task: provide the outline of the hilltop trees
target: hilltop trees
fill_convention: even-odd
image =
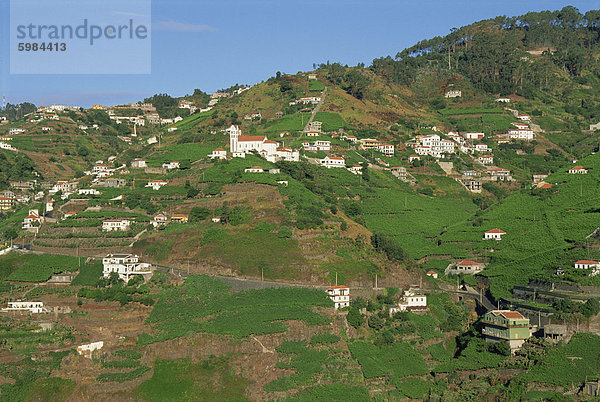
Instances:
[[[397,54],[395,60],[390,57],[374,59],[370,69],[391,82],[408,85],[413,85],[422,70],[444,68],[461,73],[474,84],[489,93],[520,93],[526,96],[533,93],[532,88],[552,87],[554,80],[551,73],[552,64],[571,76],[580,76],[582,72],[596,65],[591,49],[600,43],[600,10],[591,10],[582,15],[576,7],[566,6],[560,10],[552,11],[532,12],[516,17],[501,16],[452,30],[450,34],[421,41]],[[532,58],[523,51],[533,48],[548,52],[540,57]]]
[[[34,104],[27,102],[19,104],[15,104],[7,103],[6,108],[0,108],[0,116],[6,117],[8,121],[14,121],[22,119],[24,116],[37,110],[37,108]]]

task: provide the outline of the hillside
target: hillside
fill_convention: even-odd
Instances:
[[[0,240],[0,297],[3,302],[43,303],[43,312],[3,311],[0,317],[0,399],[9,400],[159,400],[588,400],[585,389],[597,389],[600,372],[600,148],[596,125],[600,120],[600,11],[580,12],[567,6],[561,10],[479,21],[385,57],[352,67],[326,62],[310,72],[280,73],[250,87],[236,85],[209,95],[198,89],[180,99],[161,93],[127,105],[95,105],[93,109],[12,105],[1,113],[10,120],[0,125]],[[141,270],[124,279],[117,271],[104,275],[103,257],[139,259]],[[523,339],[499,334],[498,327],[529,331]],[[347,292],[348,304],[334,305],[332,292]],[[88,354],[76,348],[102,341],[101,348]]]

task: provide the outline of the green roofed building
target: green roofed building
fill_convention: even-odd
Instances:
[[[483,327],[482,332],[487,341],[500,341],[504,340],[509,342],[511,350],[513,351],[521,347],[525,340],[531,336],[531,332],[529,319],[525,317],[519,312],[507,310],[492,310],[485,314],[483,321]]]

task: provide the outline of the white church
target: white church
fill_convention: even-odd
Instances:
[[[230,139],[230,151],[233,156],[239,156],[244,155],[253,151],[257,152],[269,162],[275,162],[280,160],[299,162],[299,151],[284,147],[280,147],[278,143],[269,139],[265,136],[261,135],[257,136],[244,136],[240,127],[236,125],[232,125],[225,131],[229,133]]]

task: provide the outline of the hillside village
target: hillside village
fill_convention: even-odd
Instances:
[[[279,74],[255,85],[236,85],[208,95],[199,90],[180,98],[162,94],[124,105],[40,106],[17,121],[0,118],[0,251],[1,343],[0,395],[24,395],[33,400],[51,387],[65,399],[148,398],[153,390],[166,388],[170,376],[198,379],[173,388],[215,399],[227,389],[227,399],[277,400],[293,397],[308,399],[451,399],[590,400],[597,396],[600,376],[600,252],[598,194],[600,163],[596,134],[599,116],[573,104],[595,104],[600,83],[595,66],[575,77],[554,65],[557,82],[533,95],[519,87],[511,91],[486,88],[464,72],[432,69],[409,85],[390,79],[380,67],[391,60],[375,60],[370,68],[323,64],[308,72]],[[549,51],[523,44],[517,59],[535,66],[558,62]]]

